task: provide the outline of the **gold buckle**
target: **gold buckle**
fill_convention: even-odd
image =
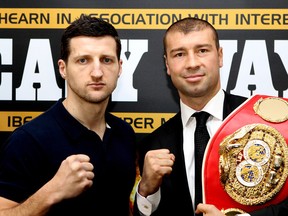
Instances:
[[[227,216],[235,216],[237,214],[242,214],[247,213],[242,210],[237,208],[229,208],[225,210],[223,209],[220,211],[223,213]]]

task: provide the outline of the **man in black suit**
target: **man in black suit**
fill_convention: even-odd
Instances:
[[[142,140],[140,144],[139,163],[140,171],[142,179],[138,184],[134,214],[147,215],[157,215],[166,216],[183,214],[192,215],[196,213],[203,214],[206,216],[213,215],[223,216],[224,214],[213,205],[205,204],[199,204],[198,209],[194,201],[195,193],[195,170],[194,147],[194,133],[196,125],[196,120],[192,115],[197,112],[204,111],[210,114],[206,124],[210,137],[214,135],[224,119],[235,109],[244,102],[246,98],[239,96],[229,94],[221,89],[219,71],[223,64],[223,56],[222,49],[219,45],[218,35],[214,27],[206,21],[193,18],[185,18],[171,25],[166,32],[164,39],[164,55],[167,72],[178,91],[180,98],[180,110],[175,116]],[[287,203],[282,205],[276,206],[278,208],[270,207],[261,215],[268,215],[267,212],[271,215],[283,215],[287,208]]]

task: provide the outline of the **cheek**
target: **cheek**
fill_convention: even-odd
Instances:
[[[222,59],[223,58],[219,58],[218,54],[217,56],[213,56],[212,58],[212,55],[210,59],[209,63],[210,61],[210,66],[213,67],[219,67],[217,68],[222,67],[223,64]]]
[[[169,64],[166,65],[167,69],[167,73],[170,75],[180,73],[182,69],[183,68],[182,63],[181,61],[169,61]]]
[[[182,65],[176,63],[175,65],[174,63],[174,66],[169,68],[169,72],[170,74],[168,75],[176,77],[180,75],[185,69]]]
[[[209,58],[211,59],[206,59],[206,60],[205,64],[204,64],[208,71],[219,71],[220,66],[221,68],[220,63],[222,64],[220,60],[221,59],[215,58]]]
[[[71,84],[74,85],[78,85],[78,83],[81,83],[85,78],[84,79],[84,74],[82,74],[78,71],[72,69],[71,71],[71,69],[66,71],[67,72],[66,75],[66,81]]]
[[[103,74],[103,79],[107,80],[109,82],[115,84],[113,83],[117,83],[118,80],[121,74],[122,73],[119,73],[118,69],[117,71],[103,72],[104,76]]]

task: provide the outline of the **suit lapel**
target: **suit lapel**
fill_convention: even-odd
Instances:
[[[225,91],[224,90],[225,96],[224,100],[223,113],[223,119],[224,119],[233,111],[244,102],[247,98],[241,96],[235,95],[230,94]]]

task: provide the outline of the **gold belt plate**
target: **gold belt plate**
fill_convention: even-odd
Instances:
[[[253,205],[262,204],[272,199],[280,190],[287,179],[288,171],[288,149],[285,139],[278,130],[270,126],[263,124],[251,124],[242,127],[231,135],[229,135],[221,142],[219,151],[220,155],[219,167],[221,184],[232,199],[244,205]]]

